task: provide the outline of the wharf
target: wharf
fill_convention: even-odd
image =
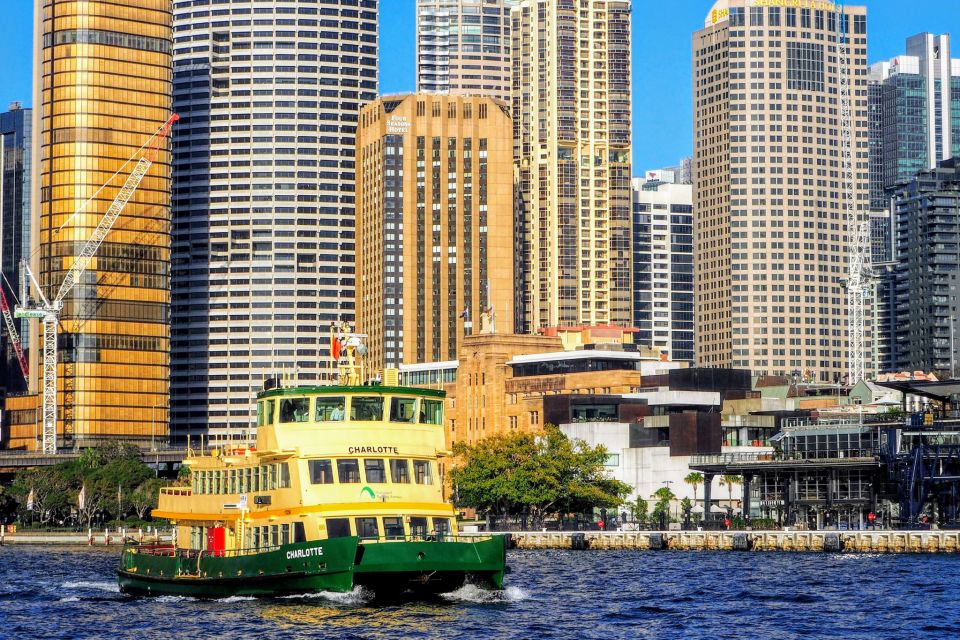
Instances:
[[[960,531],[922,531],[884,530],[880,531],[678,531],[654,532],[511,532],[513,546],[517,549],[632,550],[725,551],[772,551],[862,553],[960,553]]]

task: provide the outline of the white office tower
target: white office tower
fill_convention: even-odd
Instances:
[[[174,142],[171,438],[178,443],[203,434],[213,443],[240,441],[252,435],[256,422],[252,399],[268,377],[281,376],[307,384],[322,382],[329,371],[329,327],[337,321],[354,319],[354,249],[355,133],[360,105],[376,98],[378,87],[378,0],[232,0],[228,2],[174,1],[174,108],[181,116]]]

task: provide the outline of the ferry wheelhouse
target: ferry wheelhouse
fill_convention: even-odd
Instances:
[[[487,588],[502,588],[506,549],[502,536],[460,538],[453,507],[443,499],[437,459],[445,453],[442,391],[358,383],[355,360],[360,348],[346,349],[347,373],[341,372],[341,386],[283,387],[262,391],[257,398],[257,433],[255,446],[228,448],[183,461],[190,469],[190,486],[162,488],[154,516],[169,519],[175,526],[174,545],[130,546],[124,550],[119,575],[122,591],[143,594],[181,594],[211,597],[234,595],[271,595],[322,590],[346,591],[365,585],[379,594],[412,591],[445,592],[471,581]]]

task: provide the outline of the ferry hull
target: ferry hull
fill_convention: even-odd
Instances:
[[[122,592],[137,595],[175,595],[202,598],[218,598],[234,596],[278,596],[327,591],[349,592],[354,586],[353,576],[359,538],[349,537],[281,546],[279,550],[246,555],[182,554],[165,553],[163,549],[130,547],[124,550],[118,574],[119,585]]]
[[[393,541],[360,545],[354,577],[355,584],[371,589],[379,596],[398,595],[405,592],[426,593],[443,593],[452,591],[468,583],[489,589],[502,589],[506,563],[506,539],[501,535],[475,541],[461,538],[455,541]]]

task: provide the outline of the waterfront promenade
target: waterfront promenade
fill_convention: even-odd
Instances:
[[[726,551],[760,551],[888,553],[960,553],[960,531],[877,530],[873,531],[681,531],[653,532],[511,532],[513,549],[522,550],[566,549],[573,550]],[[122,545],[125,540],[141,540],[145,542],[171,542],[169,532],[142,531],[138,529],[116,530],[91,530],[87,533],[30,531],[0,534],[0,543],[8,545],[43,545],[88,546]]]
[[[511,534],[515,548],[521,550],[543,549],[614,550],[739,551],[849,552],[872,553],[960,553],[960,531],[877,530],[873,531],[678,531],[656,532],[516,532]]]

